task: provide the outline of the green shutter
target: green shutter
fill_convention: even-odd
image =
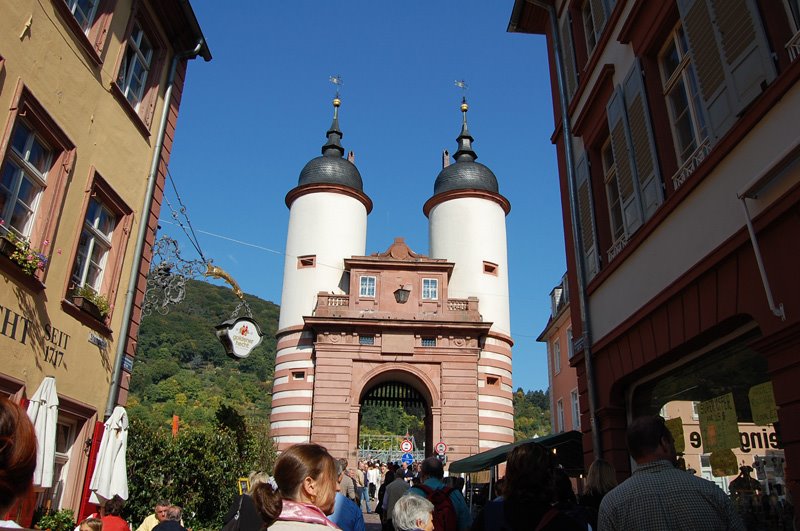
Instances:
[[[715,139],[724,135],[747,105],[760,94],[763,84],[772,81],[776,74],[757,8],[753,0],[677,0],[683,26],[689,42],[690,51],[709,120],[710,136]]]
[[[587,280],[593,278],[597,273],[599,268],[594,223],[594,211],[591,190],[591,183],[587,160],[585,154],[580,157],[576,165],[576,178],[578,201],[578,219],[580,232],[582,241],[582,248],[586,269]]]
[[[645,220],[649,219],[663,201],[663,192],[652,128],[644,85],[642,81],[642,72],[637,59],[624,82],[624,97],[626,108],[630,139],[630,146],[633,151],[634,168],[640,194],[641,205]]]
[[[567,105],[569,104],[576,90],[578,82],[574,52],[573,41],[569,14],[567,14],[561,22],[560,33],[560,38],[564,70],[566,87],[568,100]]]
[[[634,169],[635,162],[629,144],[622,89],[617,89],[607,105],[607,114],[610,135],[620,193],[620,201],[623,214],[626,236],[632,235],[642,224],[641,206],[638,197],[637,185],[634,181],[635,176]]]

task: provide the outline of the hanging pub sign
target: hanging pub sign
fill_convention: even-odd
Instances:
[[[256,348],[262,341],[263,335],[257,323],[253,320],[247,317],[240,317],[227,320],[216,326],[216,334],[225,349],[226,353],[233,358],[246,358],[254,348]]]

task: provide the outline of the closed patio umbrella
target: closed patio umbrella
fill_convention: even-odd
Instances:
[[[126,465],[126,455],[128,431],[128,415],[123,407],[117,405],[106,423],[97,457],[95,469],[89,487],[92,492],[89,502],[99,504],[112,498],[116,495],[125,500],[129,498]]]
[[[27,413],[34,426],[37,439],[37,460],[33,483],[46,489],[52,487],[54,470],[57,420],[59,403],[56,388],[55,377],[45,377],[39,387],[31,398],[27,408]]]

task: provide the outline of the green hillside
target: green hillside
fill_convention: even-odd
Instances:
[[[130,416],[151,425],[170,425],[173,414],[180,416],[182,427],[200,427],[214,424],[216,411],[222,405],[228,405],[253,422],[266,421],[269,416],[276,344],[275,339],[279,309],[277,305],[254,296],[246,295],[246,299],[264,335],[262,343],[244,360],[233,360],[227,356],[215,335],[215,326],[228,319],[239,301],[230,289],[191,279],[187,284],[185,301],[171,308],[167,315],[154,314],[144,318],[140,331],[138,347],[132,376],[128,408]]]

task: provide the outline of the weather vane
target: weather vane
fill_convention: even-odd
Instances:
[[[341,75],[340,74],[336,74],[336,75],[331,76],[330,75],[329,80],[332,84],[336,85],[336,97],[338,100],[340,92],[340,87],[343,86],[343,80]]]
[[[463,80],[455,80],[455,83],[454,81],[455,86],[461,89],[462,91],[462,99],[466,99],[466,92],[468,88],[466,81],[462,79]]]

